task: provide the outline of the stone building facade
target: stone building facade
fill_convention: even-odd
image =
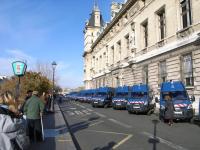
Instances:
[[[200,5],[200,0],[127,0],[125,3],[115,8],[121,8],[114,15],[109,23],[103,24],[102,18],[99,9],[94,9],[92,14],[98,14],[101,17],[97,17],[97,22],[102,22],[97,25],[93,24],[89,26],[87,22],[84,32],[85,36],[84,63],[84,81],[86,89],[97,88],[103,86],[115,87],[125,85],[132,85],[142,83],[147,83],[153,90],[155,95],[159,96],[160,82],[172,80],[180,80],[184,82],[190,95],[194,95],[196,99],[196,104],[197,106],[200,96],[200,17],[199,13]],[[95,20],[95,16],[91,15],[90,20]],[[89,35],[93,35],[91,39],[86,38]]]

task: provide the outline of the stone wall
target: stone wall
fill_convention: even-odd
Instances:
[[[149,77],[149,85],[154,92],[154,94],[157,94],[158,92],[158,87],[159,83],[158,76],[159,72],[158,74],[158,62],[154,62],[156,63],[151,63],[148,65]]]
[[[173,57],[172,55],[172,57],[167,59],[166,61],[167,69],[167,79],[170,80],[179,80],[181,79],[180,74],[180,57],[178,56]]]
[[[123,79],[124,85],[126,85],[130,86],[134,84],[134,77],[132,68],[128,67],[126,68],[124,68],[123,71]]]

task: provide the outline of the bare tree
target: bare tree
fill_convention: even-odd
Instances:
[[[46,63],[42,63],[44,62],[37,61],[36,66],[36,72],[40,72],[42,76],[44,76],[48,78],[50,80],[52,80],[52,76],[53,72],[51,65],[52,64]]]
[[[53,79],[53,71],[51,63],[44,62],[38,61],[36,63],[36,70],[34,71],[39,72],[40,72],[42,76],[47,77],[51,82]],[[55,76],[55,84],[58,85],[59,77],[57,73]]]

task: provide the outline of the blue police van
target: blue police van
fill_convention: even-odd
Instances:
[[[85,98],[87,103],[92,103],[93,98],[96,92],[96,90],[94,89],[90,89],[86,90],[86,97]]]
[[[128,94],[129,96],[129,87],[127,86],[121,86],[116,88],[115,89],[114,96],[112,100],[112,105],[113,109],[126,109]]]
[[[193,97],[190,99],[184,85],[181,81],[171,81],[169,82],[164,82],[161,84],[160,99],[160,107],[159,112],[160,110],[159,117],[160,119],[164,121],[166,120],[165,115],[165,110],[166,96],[170,95],[168,94],[170,93],[172,97],[172,99],[174,106],[174,119],[180,120],[184,120],[189,121],[193,118],[193,113],[194,115],[192,103],[193,102],[195,101],[195,98]],[[158,101],[157,99],[156,101]]]
[[[80,102],[87,102],[87,90],[83,90],[81,91]]]
[[[155,101],[153,100],[153,96],[152,91],[147,84],[137,84],[139,85],[134,85],[131,87],[130,88],[130,95],[128,99],[127,105],[127,109],[129,113],[144,113],[149,114],[153,113],[155,106]]]
[[[109,87],[101,87],[97,89],[96,88],[96,93],[94,97],[93,96],[92,101],[91,103],[93,107],[103,107],[105,108],[111,106],[112,102],[113,89]]]

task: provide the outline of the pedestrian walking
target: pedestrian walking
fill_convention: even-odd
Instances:
[[[25,114],[27,119],[28,133],[29,137],[31,142],[38,141],[42,141],[42,130],[41,121],[41,117],[43,113],[44,108],[44,104],[40,98],[38,96],[38,91],[33,91],[32,96],[32,97],[28,99],[29,100],[25,103],[24,110],[24,114]]]
[[[47,101],[46,108],[47,112],[51,112],[52,98],[51,92],[50,94],[49,92],[47,96],[46,99],[47,97]]]
[[[63,96],[60,94],[58,98],[59,104],[63,103],[62,102]]]
[[[172,93],[170,92],[169,94],[165,96],[166,103],[165,104],[165,117],[168,121],[169,126],[171,126],[173,124],[174,112],[175,109],[174,106],[172,99]]]

